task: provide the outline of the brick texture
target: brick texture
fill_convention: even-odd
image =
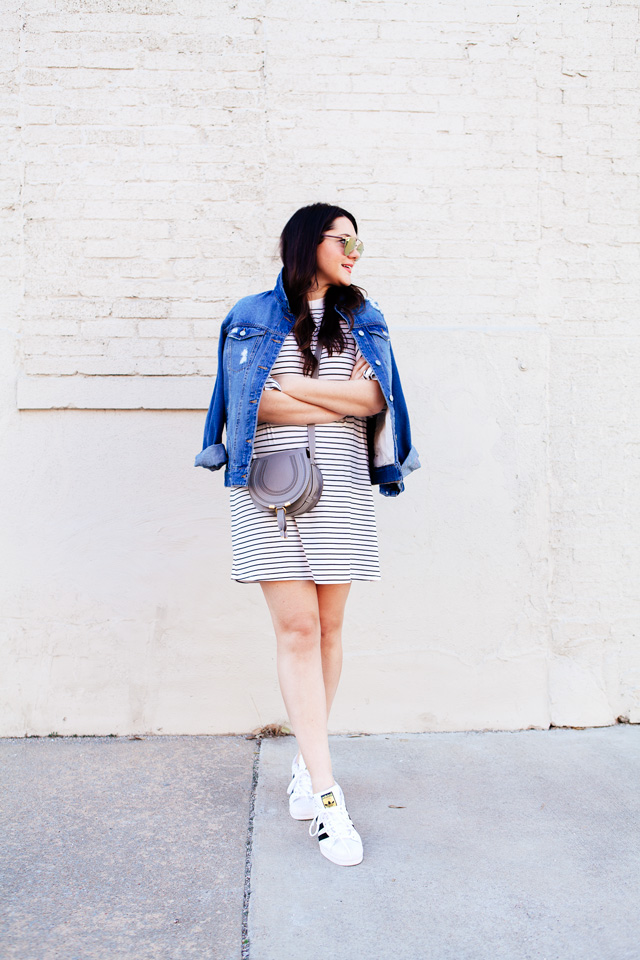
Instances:
[[[25,376],[211,376],[215,371],[215,330],[233,300],[273,283],[278,232],[296,206],[322,197],[341,202],[359,217],[368,250],[359,275],[394,320],[412,324],[491,324],[579,322],[585,333],[606,320],[622,331],[638,306],[638,73],[638,8],[629,3],[523,3],[324,2],[130,2],[115,9],[104,1],[78,12],[74,3],[43,4],[32,0],[6,15],[3,58],[9,90],[4,114],[10,154],[4,173],[6,273],[23,287],[13,312],[21,322],[22,371]]]

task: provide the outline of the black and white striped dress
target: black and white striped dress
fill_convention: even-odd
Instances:
[[[369,472],[365,417],[346,416],[339,421],[316,425],[316,458],[323,475],[323,493],[317,505],[309,512],[287,520],[287,539],[280,538],[276,517],[259,509],[252,501],[246,487],[233,486],[230,492],[233,561],[231,578],[241,582],[287,580],[311,580],[318,584],[347,583],[356,580],[380,580],[380,571],[373,494]],[[278,450],[308,445],[307,427],[260,423],[255,436],[254,455],[258,457]],[[360,353],[353,337],[343,321],[346,347],[342,354],[331,356],[323,348],[318,375],[334,380],[347,380]],[[264,389],[280,389],[271,377],[287,373],[302,374],[303,360],[292,333],[285,338]],[[318,299],[309,303],[316,327],[311,350],[316,348],[317,328],[322,318],[324,302]],[[370,367],[366,375],[373,377]]]

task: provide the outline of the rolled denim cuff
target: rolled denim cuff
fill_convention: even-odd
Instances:
[[[379,491],[383,496],[392,497],[398,496],[402,492],[404,491],[404,485],[403,481],[396,481],[383,484],[380,484]]]
[[[419,459],[417,450],[412,446],[407,456],[401,465],[401,470],[403,477],[405,477],[415,470],[420,468],[421,466]]]
[[[194,465],[204,467],[211,470],[218,470],[227,463],[227,453],[224,444],[220,443],[210,445],[204,449],[196,456]]]

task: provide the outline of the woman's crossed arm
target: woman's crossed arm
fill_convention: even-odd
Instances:
[[[301,401],[286,393],[273,389],[263,391],[258,410],[258,422],[262,422],[285,425],[293,425],[324,424],[334,422],[341,419],[342,415],[330,409],[317,404]]]
[[[316,378],[306,377],[296,374],[285,374],[275,378],[280,385],[284,394],[299,401],[327,409],[342,417],[347,415],[365,417],[379,413],[385,407],[385,399],[377,380],[366,380],[357,374],[364,368],[360,361],[354,368],[354,374],[350,380],[333,381],[326,378]]]

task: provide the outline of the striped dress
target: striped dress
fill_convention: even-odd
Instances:
[[[297,517],[287,517],[287,539],[280,538],[275,515],[260,510],[253,502],[246,487],[233,486],[230,491],[233,560],[231,578],[241,582],[288,580],[311,580],[318,584],[348,583],[355,580],[380,580],[380,571],[373,494],[369,472],[365,417],[347,416],[336,422],[316,425],[316,461],[323,475],[323,491],[320,501],[312,510]],[[307,428],[303,426],[258,423],[253,455],[259,457],[278,450],[308,446]],[[318,377],[347,381],[360,352],[346,324],[342,320],[346,343],[344,352],[330,357],[323,348]],[[291,332],[285,339],[264,389],[280,389],[272,377],[288,373],[302,374],[303,360],[294,337]],[[311,348],[316,349],[318,324],[322,321],[324,301],[318,300],[309,303],[316,327]],[[374,377],[369,367],[365,376]]]

